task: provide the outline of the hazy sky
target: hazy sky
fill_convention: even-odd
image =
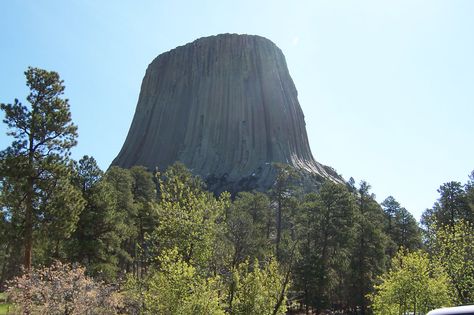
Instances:
[[[23,72],[29,65],[59,72],[65,83],[74,121],[79,127],[79,144],[73,151],[73,157],[78,158],[86,154],[94,156],[103,170],[107,168],[122,146],[134,113],[142,78],[149,63],[159,54],[204,36],[226,33],[256,34],[269,38],[281,48],[286,57],[290,73],[298,90],[313,154],[318,161],[333,167],[347,179],[352,176],[358,182],[363,179],[370,183],[379,201],[391,194],[418,219],[423,210],[431,206],[438,196],[436,190],[442,183],[453,180],[465,183],[474,166],[474,1],[447,0],[443,1],[362,1],[256,1],[101,1],[95,0],[59,1],[6,1],[0,1],[0,102],[12,102],[15,97],[23,101],[27,93]],[[12,142],[5,134],[5,126],[0,126],[0,150]]]

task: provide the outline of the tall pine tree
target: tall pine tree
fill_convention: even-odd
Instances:
[[[65,88],[62,81],[57,73],[30,67],[25,73],[28,87],[31,91],[27,97],[28,105],[24,105],[16,99],[12,104],[0,104],[1,109],[6,113],[4,121],[9,128],[8,135],[13,137],[13,142],[2,154],[2,187],[7,187],[3,192],[17,196],[16,205],[11,207],[11,216],[21,218],[23,232],[24,266],[27,270],[31,269],[34,238],[34,230],[55,221],[54,217],[69,222],[63,222],[61,234],[56,237],[66,237],[73,231],[75,223],[82,208],[82,203],[74,191],[74,187],[69,184],[70,167],[68,165],[69,150],[76,144],[77,127],[72,123],[69,102],[62,97]],[[61,204],[66,208],[60,209],[51,207],[51,200]]]

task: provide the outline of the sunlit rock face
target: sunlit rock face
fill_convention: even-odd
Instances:
[[[267,190],[273,184],[276,172],[274,162],[285,163],[297,168],[305,179],[303,185],[318,185],[324,178],[342,183],[342,178],[331,169],[315,161],[309,148],[303,113],[297,98],[297,91],[289,73],[283,53],[273,42],[260,36],[224,34],[199,39],[193,42],[159,55],[149,66],[144,77],[136,110],[128,135],[120,152],[112,164],[127,168],[137,165],[143,165],[150,169],[165,169],[176,161],[180,161],[207,182],[210,189],[217,192],[225,190],[233,192],[252,189]]]

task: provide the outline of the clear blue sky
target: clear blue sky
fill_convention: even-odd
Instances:
[[[418,219],[423,210],[431,206],[438,196],[436,190],[442,183],[452,180],[466,182],[468,174],[474,169],[474,1],[466,0],[424,1],[408,0],[386,1],[313,1],[97,1],[93,0],[51,1],[10,1],[0,1],[0,102],[12,102],[15,97],[23,100],[27,93],[23,72],[29,65],[59,72],[66,84],[66,95],[70,100],[73,119],[79,127],[79,143],[72,153],[76,159],[87,153],[95,157],[105,170],[119,151],[128,131],[134,112],[142,79],[148,64],[159,54],[200,37],[222,33],[241,33],[262,35],[276,43],[285,53],[290,73],[299,92],[299,100],[304,111],[311,149],[317,160],[333,167],[347,179],[352,176],[358,182],[363,179],[370,183],[379,201],[391,194]],[[5,148],[10,142],[1,126],[0,149]]]

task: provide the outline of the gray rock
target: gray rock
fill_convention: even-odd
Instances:
[[[127,168],[137,165],[163,170],[176,161],[181,161],[194,173],[203,177],[213,191],[267,190],[273,184],[275,176],[274,162],[289,164],[299,170],[306,178],[305,183],[319,183],[325,178],[338,182],[343,182],[342,178],[330,168],[315,161],[309,148],[303,113],[297,98],[297,91],[288,71],[284,55],[278,47],[268,39],[259,36],[224,34],[200,39],[160,55],[149,65],[142,83],[140,94],[134,118],[124,145],[112,164]]]

